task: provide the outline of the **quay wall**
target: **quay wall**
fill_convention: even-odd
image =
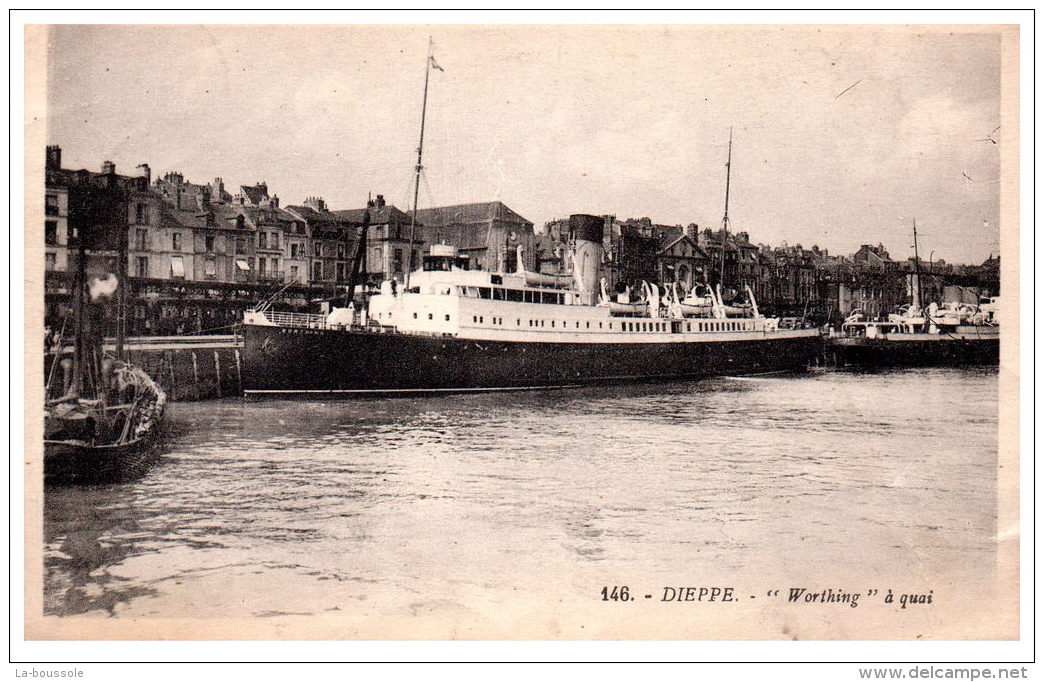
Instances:
[[[241,368],[241,340],[233,336],[216,337],[140,337],[129,339],[127,345],[128,360],[140,367],[165,390],[169,401],[194,401],[242,395]],[[61,387],[64,373],[60,367],[56,369],[51,384],[56,387]],[[52,354],[49,354],[45,364],[45,379],[50,370]],[[72,347],[65,347],[62,357],[71,357]],[[112,344],[105,344],[105,351],[114,351]]]

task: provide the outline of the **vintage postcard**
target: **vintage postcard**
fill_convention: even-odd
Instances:
[[[25,636],[26,640],[1019,640],[1019,26],[997,25],[137,25],[97,24],[25,25],[25,246],[26,269]]]

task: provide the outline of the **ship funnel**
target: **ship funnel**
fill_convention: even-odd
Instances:
[[[604,219],[599,216],[576,214],[569,217],[569,227],[573,245],[574,278],[578,287],[581,305],[593,305],[598,291],[599,266],[601,262]]]

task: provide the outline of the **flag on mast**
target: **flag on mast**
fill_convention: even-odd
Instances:
[[[430,59],[431,65],[433,68],[438,70],[444,72],[444,70],[437,62],[433,54],[432,56],[431,54]]]

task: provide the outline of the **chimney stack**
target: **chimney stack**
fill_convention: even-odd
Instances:
[[[145,178],[145,184],[147,185],[151,183],[151,170],[148,164],[141,164],[136,167],[136,176],[139,177]]]
[[[114,163],[108,160],[107,160],[102,163],[101,173],[105,175],[115,175],[116,171],[116,168]]]
[[[382,194],[378,194],[376,197],[375,207],[378,209],[381,209],[385,207],[385,199]]]
[[[326,212],[327,208],[324,199],[321,197],[307,197],[303,205],[317,212]]]
[[[224,186],[222,178],[216,177],[211,187],[211,201],[216,202],[222,202],[225,191],[224,190]]]
[[[60,146],[56,145],[49,145],[46,149],[46,169],[52,169],[56,170],[61,168],[61,163],[62,151]]]

